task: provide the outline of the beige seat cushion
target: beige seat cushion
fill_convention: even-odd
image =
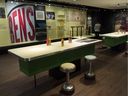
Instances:
[[[92,55],[87,55],[84,57],[88,60],[95,60],[96,58],[96,56]]]
[[[66,72],[73,72],[75,70],[76,66],[72,63],[64,63],[60,66],[61,70],[61,71]]]

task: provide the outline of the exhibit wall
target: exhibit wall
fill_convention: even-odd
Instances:
[[[73,32],[74,36],[76,36],[80,35],[80,32],[84,33],[82,34],[85,35],[86,31],[85,33],[86,29],[85,31],[86,26],[85,28],[86,24],[86,11],[72,8],[60,7],[50,6],[46,6],[46,16],[47,28],[48,36],[52,39],[56,39],[60,38],[65,37],[65,38],[70,36]],[[77,33],[79,34],[76,34]]]
[[[6,17],[6,11],[5,4],[4,0],[0,0],[0,46],[3,45],[1,46],[5,46],[9,44],[10,44],[10,36],[9,32],[8,19]]]
[[[66,38],[74,34],[73,36],[78,36],[80,35],[80,31],[84,36],[86,33],[86,17],[86,12],[85,10],[81,10],[77,8],[74,8],[70,7],[70,8],[59,6],[50,6],[46,5],[45,8],[41,5],[39,8],[37,5],[27,4],[23,4],[19,2],[12,3],[9,1],[5,3],[4,1],[0,1],[1,6],[2,4],[2,9],[4,9],[4,13],[5,15],[0,18],[0,45],[2,46],[6,46],[20,43],[20,45],[23,41],[23,43],[27,42],[28,43],[32,41],[37,41],[44,40],[48,37],[47,36],[51,38],[52,39]],[[38,17],[42,16],[44,17],[42,18],[37,18],[37,14],[38,12]],[[40,9],[41,7],[41,11]]]

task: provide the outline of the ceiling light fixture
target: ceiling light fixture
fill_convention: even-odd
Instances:
[[[14,3],[14,1],[11,1],[11,3]]]

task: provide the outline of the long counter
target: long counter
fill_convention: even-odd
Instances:
[[[34,75],[40,72],[54,68],[65,62],[70,62],[74,60],[78,59],[88,54],[93,54],[94,52],[95,47],[95,43],[100,42],[101,40],[83,39],[75,39],[71,41],[73,42],[71,43],[69,43],[68,40],[64,41],[64,45],[62,48],[61,43],[62,42],[54,42],[49,46],[48,46],[45,44],[36,45],[32,46],[25,47],[12,49],[8,50],[11,53],[17,56],[18,56],[19,59],[20,69],[22,72],[29,76]]]
[[[109,47],[113,47],[126,43],[128,34],[128,32],[115,32],[111,33],[104,34],[100,35],[103,36],[103,43]]]

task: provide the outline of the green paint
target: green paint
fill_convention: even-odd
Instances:
[[[103,43],[108,46],[111,47],[113,47],[121,44],[126,43],[127,39],[127,36],[123,36],[123,37],[114,38],[110,37],[106,37],[103,39]]]
[[[54,68],[61,65],[62,63],[66,62],[70,62],[74,60],[78,59],[86,55],[90,54],[94,54],[95,44],[91,44],[89,45],[88,45],[76,48],[69,50],[65,50],[67,51],[60,52],[47,56],[38,58],[31,61],[26,61],[19,59],[20,66],[20,70],[24,73],[29,76],[31,76],[35,74],[39,73],[43,71],[50,70],[48,69]]]

